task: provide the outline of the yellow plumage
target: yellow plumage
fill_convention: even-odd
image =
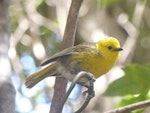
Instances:
[[[121,51],[120,45],[117,39],[115,38],[109,37],[95,43],[93,42],[89,43],[85,43],[65,49],[58,53],[54,55],[42,63],[41,66],[47,66],[28,77],[27,78],[25,85],[30,88],[32,87],[40,81],[45,78],[51,76],[64,77],[69,80],[71,80],[76,76],[78,72],[82,71],[86,71],[92,73],[96,79],[111,69],[116,62],[119,56],[119,51]],[[79,82],[84,82],[81,80],[79,80]]]

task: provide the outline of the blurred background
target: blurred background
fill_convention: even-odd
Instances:
[[[83,113],[101,113],[108,110],[140,101],[150,99],[150,88],[149,83],[150,77],[150,64],[150,41],[150,1],[142,0],[84,0],[84,1],[80,10],[76,35],[75,45],[84,42],[94,41],[95,42],[101,39],[109,36],[116,37],[120,42],[124,50],[121,54],[121,56],[116,66],[104,76],[103,76],[96,80],[95,85],[95,96]],[[5,93],[12,95],[11,99],[15,99],[15,104],[10,104],[15,113],[48,113],[49,111],[54,89],[53,89],[55,78],[51,77],[44,80],[31,89],[27,89],[24,84],[26,77],[40,69],[39,64],[45,59],[57,52],[60,51],[62,39],[66,23],[68,11],[70,6],[71,0],[11,0],[13,1],[5,0],[1,0],[2,3],[0,7],[0,24],[6,28],[2,30],[3,27],[0,28],[0,71],[0,88],[5,81],[12,81],[12,88],[8,89]],[[77,85],[67,101],[63,113],[71,113],[79,108],[84,100],[82,93],[82,86]],[[149,107],[144,109],[137,110],[132,113],[148,113]],[[3,88],[3,93],[7,89]],[[7,9],[9,3],[9,9]],[[10,15],[10,21],[8,20]],[[14,92],[14,91],[16,92],[16,97]],[[9,105],[5,105],[6,108]]]

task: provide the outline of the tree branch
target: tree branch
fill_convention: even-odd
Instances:
[[[143,108],[149,106],[150,106],[150,100],[145,100],[147,101],[144,101],[132,104],[125,106],[121,108],[119,108],[106,112],[103,113],[127,113],[134,110],[141,108]]]
[[[76,30],[77,22],[79,11],[80,8],[83,1],[84,0],[72,0],[72,2],[70,8],[68,17],[65,31],[62,44],[62,49],[69,47],[74,45],[75,36]],[[67,81],[63,78],[56,78],[54,89],[54,95],[51,106],[50,113],[61,113],[62,111],[62,109],[60,107],[60,103],[61,103],[63,99],[62,97],[64,97],[66,90]]]

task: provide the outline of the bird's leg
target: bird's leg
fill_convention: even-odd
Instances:
[[[88,87],[86,88],[88,88],[86,92],[85,90],[83,93],[83,95],[87,95],[85,99],[85,100],[84,104],[79,108],[81,109],[79,109],[74,113],[81,113],[86,107],[90,101],[95,95],[94,86],[95,79],[92,78],[94,78],[93,75],[91,77],[90,74],[89,74],[85,77],[89,77],[90,78]]]
[[[80,113],[85,109],[89,102],[92,97],[94,97],[95,93],[94,92],[94,87],[93,83],[95,82],[94,76],[90,73],[84,71],[80,71],[82,72],[79,72],[75,78],[73,80],[64,98],[60,106],[61,110],[62,109],[67,99],[70,94],[76,83],[78,83],[79,79],[81,79],[83,77],[87,78],[89,81],[88,80],[89,84],[86,88],[88,88],[88,90],[84,93],[86,94],[87,93],[88,94],[86,98],[84,103],[79,110],[74,113]]]
[[[83,92],[83,97],[84,95],[85,99],[93,98],[95,95],[94,86],[93,82],[94,84],[95,79],[93,79],[89,81],[89,85],[85,87],[88,88],[87,90]]]
[[[85,82],[80,82],[79,80],[78,84],[81,84],[79,85],[86,87],[84,88],[89,88],[90,84],[90,82],[95,82],[96,80],[92,73],[86,72],[83,71],[85,76],[83,77],[87,79],[86,80]]]

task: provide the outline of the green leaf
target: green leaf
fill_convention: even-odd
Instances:
[[[119,2],[120,1],[122,0],[98,0],[98,1],[101,5],[106,6],[108,7],[113,5]]]
[[[123,96],[129,94],[137,94],[141,93],[150,89],[150,64],[141,65],[135,64],[132,64],[128,65],[128,66],[124,68],[125,74],[126,75],[122,77],[111,83],[108,88],[105,92],[104,95],[109,96]]]
[[[127,95],[121,98],[123,99],[118,103],[117,107],[125,106],[130,104],[138,102],[149,99],[148,97],[147,99],[147,95],[148,91],[144,91],[140,94],[136,95]]]
[[[139,87],[150,89],[150,83],[149,85],[150,79],[150,64],[140,65],[136,64],[132,64],[128,66],[123,70],[125,71],[125,75],[129,77],[129,79],[133,80],[137,85]]]
[[[109,96],[123,96],[127,94],[135,94],[140,93],[141,89],[142,88],[137,88],[136,84],[135,83],[134,84],[132,80],[125,76],[124,76],[120,78],[110,84],[108,88],[105,92],[104,95]]]

